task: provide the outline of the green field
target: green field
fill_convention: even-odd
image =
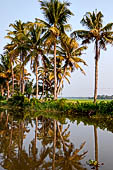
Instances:
[[[67,99],[67,102],[74,102],[72,103],[81,102],[79,103],[89,102],[87,103],[93,102],[93,99]],[[107,102],[112,100],[110,99],[97,99],[97,102],[101,102],[102,101]]]

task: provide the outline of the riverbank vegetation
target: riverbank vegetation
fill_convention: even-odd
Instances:
[[[0,104],[0,108],[5,110],[5,109],[9,110],[15,114],[20,110],[19,114],[22,115],[27,111],[30,111],[31,109],[31,113],[43,114],[51,116],[51,114],[54,115],[59,114],[59,116],[63,116],[62,115],[69,117],[83,116],[94,117],[112,117],[113,115],[113,102],[112,100],[98,101],[95,103],[92,101],[88,101],[83,102],[79,101],[75,101],[73,102],[66,99],[50,100],[46,101],[42,100],[37,100],[39,99],[33,98],[29,99],[23,95],[19,94],[21,95],[15,95],[11,98],[8,99],[8,101],[4,100],[1,100]]]

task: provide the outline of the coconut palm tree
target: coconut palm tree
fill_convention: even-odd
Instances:
[[[15,84],[15,92],[18,93],[19,93],[19,91],[21,84],[21,79],[23,72],[22,74],[21,66],[22,65],[18,64],[12,69],[14,70]],[[24,73],[25,87],[26,85],[26,81],[27,81],[31,78],[28,76],[31,76],[30,72],[29,74],[28,71],[25,67],[24,69]],[[26,86],[25,89],[26,91]],[[28,89],[28,91],[29,91],[29,90]],[[21,92],[21,91],[20,90],[20,92]]]
[[[29,49],[27,45],[26,47],[26,42],[28,37],[27,34],[27,30],[26,32],[25,25],[27,24],[23,23],[20,19],[19,21],[15,21],[15,23],[14,24],[10,24],[10,28],[11,26],[14,30],[13,31],[9,30],[8,31],[7,36],[4,37],[7,38],[11,40],[11,44],[12,52],[13,55],[20,56],[20,63],[22,71],[22,76],[21,78],[21,74],[20,72],[21,86],[21,93],[25,94],[24,93],[24,67],[23,63],[27,54],[27,50]]]
[[[1,77],[0,75],[0,89],[2,97],[4,96],[5,83],[5,78],[4,80],[3,76]],[[0,72],[1,74],[1,69],[2,69],[0,65]]]
[[[12,96],[14,93],[14,77],[15,79],[14,74],[14,64],[17,64],[18,62],[17,55],[13,49],[14,49],[15,45],[13,43],[9,43],[3,48],[5,49],[5,53],[6,53],[9,59],[11,67],[12,81]]]
[[[98,13],[97,10],[92,12],[87,12],[81,21],[81,24],[87,28],[87,30],[78,30],[73,32],[72,35],[73,36],[82,39],[82,44],[88,44],[92,42],[94,42],[95,50],[95,81],[94,98],[94,103],[96,102],[97,96],[98,78],[98,63],[100,55],[100,51],[101,49],[106,50],[106,45],[108,44],[112,44],[113,42],[113,33],[112,29],[113,23],[108,23],[107,25],[103,26],[103,14],[99,11]]]
[[[58,47],[59,51],[59,55],[56,57],[59,58],[60,62],[58,63],[63,63],[60,65],[64,65],[61,67],[63,68],[63,72],[61,78],[59,82],[59,85],[57,89],[57,95],[59,94],[61,87],[62,82],[63,84],[63,79],[66,78],[67,80],[66,76],[67,74],[70,78],[70,72],[72,72],[76,69],[80,69],[80,71],[84,74],[85,74],[84,70],[82,68],[79,63],[81,63],[85,65],[87,65],[85,61],[78,56],[81,56],[83,52],[86,48],[86,46],[84,46],[78,47],[78,45],[74,39],[72,39],[65,34],[62,34],[61,43],[61,47]]]
[[[8,59],[7,55],[3,54],[5,55],[1,55],[0,62],[0,78],[4,80],[2,81],[6,84],[7,88],[7,98],[9,98],[9,93],[10,91],[9,86],[9,82],[11,78],[11,66],[9,61],[9,57]],[[2,89],[2,96],[3,94],[3,87]]]
[[[43,34],[44,24],[40,24],[37,22],[28,22],[26,25],[26,29],[28,32],[28,39],[26,43],[28,44],[29,50],[29,54],[26,58],[25,63],[24,61],[25,65],[30,59],[31,61],[31,67],[36,76],[36,97],[38,100],[39,86],[38,88],[39,77],[38,73],[39,67],[39,58],[41,57],[43,62],[46,58],[45,54],[44,56],[43,41],[43,36],[42,36]]]
[[[54,98],[56,101],[57,97],[57,84],[56,67],[56,46],[58,41],[58,37],[59,37],[61,32],[64,32],[64,25],[68,24],[67,23],[68,18],[72,15],[73,15],[71,11],[67,8],[70,6],[70,3],[63,1],[63,3],[58,0],[51,0],[47,1],[47,0],[44,1],[40,0],[39,3],[40,1],[41,8],[43,12],[45,18],[47,22],[37,19],[42,23],[44,23],[47,28],[47,30],[46,35],[45,33],[47,39],[46,44],[54,50]]]

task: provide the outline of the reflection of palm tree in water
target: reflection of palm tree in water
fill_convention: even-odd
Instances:
[[[85,156],[87,152],[85,152],[81,154],[78,153],[83,149],[83,148],[85,144],[85,143],[86,142],[82,143],[79,149],[75,149],[73,144],[71,143],[68,148],[64,148],[63,146],[63,152],[59,154],[59,151],[56,155],[57,160],[56,161],[56,166],[57,168],[55,169],[66,170],[75,170],[73,169],[80,170],[85,170],[87,169],[83,167],[80,161],[83,159],[84,159]]]
[[[94,126],[94,131],[95,143],[95,161],[99,162],[98,161],[98,142],[97,129],[95,125]],[[96,166],[96,170],[98,170],[98,166]]]
[[[32,170],[39,169],[37,170],[42,170],[45,162],[44,160],[45,160],[49,152],[49,148],[46,149],[44,146],[43,148],[40,152],[38,156],[37,141],[37,139],[39,131],[38,126],[38,119],[36,116],[35,129],[35,136],[33,140],[31,141],[31,145],[29,145],[29,157],[33,158],[32,159],[32,164],[33,164],[32,168],[35,168]],[[43,123],[42,126],[44,125]],[[42,129],[43,131],[43,126]],[[38,134],[37,132],[38,129]]]
[[[1,112],[0,115],[0,123],[2,120],[4,112]]]
[[[36,160],[37,155],[38,151],[36,146],[37,144],[37,137],[38,123],[38,119],[36,116],[35,123],[35,136],[33,140],[31,141],[31,145],[29,145],[29,154],[30,156],[32,152],[32,155],[35,162]]]
[[[47,162],[47,163],[49,166],[50,170],[52,165],[52,170],[70,170],[74,169],[79,170],[84,170],[87,168],[84,168],[80,162],[85,156],[87,152],[80,154],[79,153],[83,148],[85,144],[85,142],[81,144],[80,148],[79,149],[75,149],[73,144],[71,142],[71,145],[69,139],[68,139],[70,135],[70,130],[68,133],[67,130],[69,129],[69,125],[64,131],[62,125],[59,125],[57,121],[54,120],[54,131],[51,130],[51,133],[49,132],[51,135],[51,136],[55,136],[53,138],[53,147],[52,145],[53,150],[54,151],[50,150],[49,156],[52,161],[52,164],[51,162]],[[60,146],[59,144],[60,142]]]
[[[84,144],[79,148],[81,149],[74,149],[74,148],[73,144],[70,144],[69,135],[70,137],[69,124],[64,130],[63,125],[62,125],[57,122],[57,121],[49,119],[43,118],[43,122],[41,127],[38,127],[39,125],[38,121],[40,121],[40,118],[36,118],[35,133],[34,139],[31,142],[28,154],[23,147],[23,141],[26,136],[25,132],[29,132],[29,129],[26,128],[26,123],[28,122],[21,120],[18,125],[17,122],[13,121],[10,117],[5,121],[9,120],[7,127],[8,128],[10,123],[10,132],[8,136],[9,136],[8,145],[9,146],[11,151],[8,157],[9,158],[4,159],[2,164],[4,168],[8,165],[10,166],[9,170],[15,169],[18,170],[28,169],[37,170],[35,169],[42,170],[42,169],[49,170],[51,169],[56,170],[60,169],[62,170],[66,169],[68,167],[68,163],[70,165],[75,163],[76,161],[76,165],[80,168],[84,169],[79,163],[79,162],[85,155],[85,153],[81,155],[77,153],[83,148]],[[37,140],[41,139],[42,148],[40,152],[38,154],[37,144]],[[47,138],[48,138],[46,142],[44,142],[46,137]],[[4,126],[6,126],[5,123]],[[73,164],[72,167],[74,167]],[[38,129],[38,134],[37,132]]]
[[[80,164],[80,160],[84,159],[85,155],[86,155],[87,151],[81,154],[78,153],[83,149],[83,148],[85,144],[85,142],[81,144],[80,148],[78,149],[74,149],[74,145],[73,144],[69,142],[70,144],[67,145],[65,142],[65,140],[64,140],[65,138],[63,138],[62,134],[66,134],[65,133],[69,127],[64,130],[64,132],[61,132],[60,130],[61,128],[59,126],[58,121],[57,124],[58,129],[61,139],[63,146],[63,151],[61,152],[57,152],[56,157],[56,169],[65,170],[73,169],[80,170],[85,170],[85,168],[83,168],[81,162]],[[68,138],[70,135],[70,131],[67,135]],[[66,135],[64,136],[66,137]],[[67,139],[66,140],[67,142]]]
[[[54,120],[54,133],[53,146],[53,159],[52,170],[55,170],[55,158],[56,144],[56,120]]]

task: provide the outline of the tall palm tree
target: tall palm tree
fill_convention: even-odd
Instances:
[[[27,31],[25,29],[25,23],[23,23],[20,19],[19,21],[15,21],[15,23],[14,24],[10,24],[10,28],[11,26],[14,30],[13,31],[9,30],[8,31],[7,36],[4,37],[7,38],[11,40],[12,48],[11,46],[12,50],[12,54],[17,55],[15,56],[20,56],[20,61],[22,73],[22,78],[21,76],[21,72],[20,70],[21,84],[21,93],[25,94],[24,93],[24,65],[22,65],[24,61],[27,54],[28,46],[26,46],[27,36]]]
[[[11,43],[12,44],[8,44],[4,47],[6,55],[8,56],[11,67],[12,81],[12,96],[14,93],[14,62],[16,61],[17,61],[16,58],[15,54],[11,52],[13,52],[14,45]],[[17,63],[17,62],[16,62],[16,63]]]
[[[44,50],[42,45],[43,39],[43,30],[44,24],[40,24],[37,22],[31,23],[33,22],[28,22],[26,25],[26,29],[28,32],[28,39],[26,43],[28,44],[29,50],[29,54],[26,59],[25,62],[26,64],[30,59],[31,61],[31,67],[36,76],[36,97],[38,100],[38,95],[39,91],[38,86],[39,76],[38,74],[39,70],[38,72],[39,68],[39,58],[41,55],[43,61],[46,58],[44,54]]]
[[[98,78],[98,63],[100,55],[100,51],[101,49],[106,50],[106,45],[108,44],[112,44],[113,42],[113,33],[112,29],[113,23],[108,23],[107,25],[103,26],[103,14],[99,11],[100,12],[94,11],[91,13],[92,12],[87,12],[81,21],[81,24],[87,28],[87,30],[78,30],[73,32],[72,35],[78,38],[82,39],[82,44],[88,44],[92,42],[94,42],[95,50],[95,81],[94,98],[94,103],[96,102],[97,96]]]
[[[64,25],[67,24],[67,21],[70,16],[73,15],[71,11],[67,8],[70,6],[70,3],[63,1],[63,3],[58,0],[48,0],[50,1],[44,0],[46,1],[39,0],[41,7],[42,10],[45,18],[47,22],[43,21],[38,19],[38,21],[40,21],[45,24],[45,25],[48,29],[46,33],[46,37],[49,37],[46,43],[53,47],[54,53],[54,98],[56,101],[57,97],[57,84],[56,67],[56,46],[58,39],[59,36],[61,32],[64,32]]]

